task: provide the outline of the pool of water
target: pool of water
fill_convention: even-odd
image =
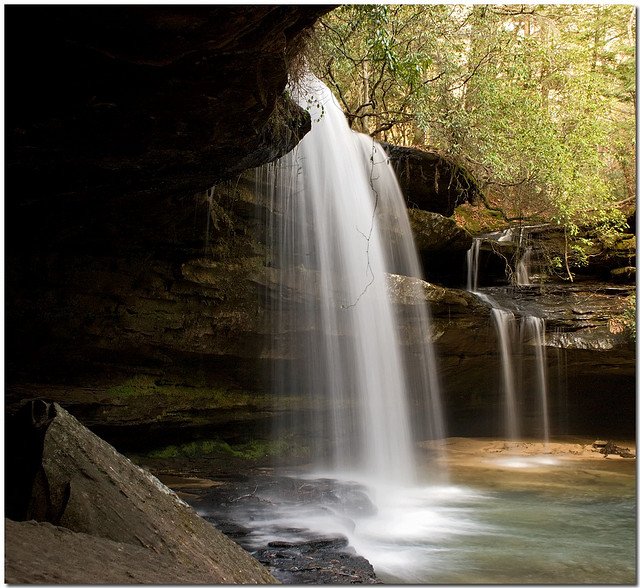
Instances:
[[[526,491],[489,491],[452,487],[457,491],[434,496],[432,490],[414,491],[394,508],[383,508],[377,516],[359,522],[349,537],[353,546],[372,563],[381,580],[393,583],[459,583],[463,584],[528,583],[635,583],[635,504],[632,500],[611,496],[589,497],[569,494],[551,499],[546,493]]]
[[[513,452],[479,451],[467,444],[464,451],[449,451],[449,475],[444,481],[402,488],[392,486],[372,488],[362,481],[354,483],[342,479],[343,502],[279,500],[270,495],[260,502],[260,512],[239,509],[235,516],[252,531],[246,541],[251,549],[275,540],[297,541],[303,528],[313,534],[344,534],[355,551],[370,561],[380,579],[386,583],[449,584],[636,584],[636,493],[635,460],[584,458],[572,455],[519,455]],[[375,508],[363,507],[363,496],[370,499]],[[307,483],[313,484],[312,476],[306,474]],[[297,471],[298,479],[305,479],[305,474]]]

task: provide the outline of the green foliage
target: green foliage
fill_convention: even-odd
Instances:
[[[150,451],[148,456],[152,458],[196,458],[226,455],[237,458],[251,460],[274,456],[303,457],[309,455],[309,448],[295,444],[287,438],[273,440],[252,440],[248,442],[232,445],[218,439],[211,439],[199,440],[179,445],[171,445]]]
[[[149,404],[151,395],[156,398],[156,408],[170,411],[172,407],[209,408],[217,408],[224,409],[228,408],[253,410],[257,408],[282,410],[296,408],[304,405],[305,400],[304,396],[294,396],[263,394],[238,388],[234,386],[227,386],[223,383],[214,384],[194,378],[190,381],[169,381],[145,374],[139,374],[107,389],[106,392],[109,396],[122,399],[128,405],[133,405],[138,402],[143,404]]]
[[[600,233],[619,231],[624,225],[624,206],[633,206],[635,195],[635,25],[633,6],[616,5],[388,5],[346,5],[328,14],[321,21],[316,52],[311,59],[312,68],[336,93],[353,128],[394,143],[429,148],[444,153],[475,174],[490,199],[514,218],[546,220],[567,229],[567,253],[584,262],[584,244],[579,241],[586,227]]]
[[[570,246],[571,250],[572,258],[573,265],[577,267],[583,267],[588,265],[588,250],[591,245],[592,247],[592,242],[588,239],[580,237],[575,240]]]
[[[151,393],[156,386],[154,378],[144,375],[137,375],[120,384],[111,387],[107,389],[107,394],[116,397],[128,398],[140,395],[145,395]]]
[[[500,212],[470,205],[465,204],[459,206],[455,209],[454,216],[456,223],[461,227],[465,229],[473,236],[478,236],[490,232],[498,230],[504,230],[508,228],[508,224]]]

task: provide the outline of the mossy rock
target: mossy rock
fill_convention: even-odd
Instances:
[[[180,408],[187,410],[212,409],[238,409],[245,408],[268,409],[286,409],[299,407],[304,401],[299,396],[291,396],[263,394],[245,390],[229,384],[212,384],[202,380],[184,381],[177,382],[147,374],[138,374],[106,390],[107,395],[113,400],[132,406],[136,401],[153,408],[162,407],[167,411],[175,411]]]
[[[505,230],[509,227],[509,223],[504,219],[500,212],[487,209],[483,206],[474,206],[468,202],[459,206],[455,209],[453,217],[460,228],[464,229],[473,236],[477,236],[488,233]]]

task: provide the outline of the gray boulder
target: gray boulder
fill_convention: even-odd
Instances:
[[[31,453],[20,457],[34,464],[27,474],[31,476],[31,490],[22,521],[6,523],[6,576],[16,582],[103,583],[133,583],[146,582],[166,584],[182,583],[243,584],[276,583],[275,579],[245,551],[199,516],[175,494],[149,473],[135,465],[104,441],[89,431],[59,405],[37,400],[27,403],[15,418],[26,426],[29,422],[28,415],[35,415],[33,430],[22,430],[15,426],[10,426],[8,442],[19,452],[20,443],[35,433],[41,444],[31,444]],[[12,467],[15,461],[8,463],[7,476],[10,484],[24,473]],[[108,568],[117,565],[119,574]],[[46,546],[44,555],[39,549],[39,545]],[[100,558],[105,562],[104,567],[98,566]],[[28,520],[49,524],[35,525]],[[19,508],[7,511],[19,514]],[[33,545],[31,550],[25,549],[25,544]]]

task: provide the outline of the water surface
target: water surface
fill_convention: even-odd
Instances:
[[[245,511],[242,523],[253,530],[247,540],[250,549],[274,540],[297,541],[303,528],[311,535],[345,535],[354,549],[370,561],[384,583],[453,584],[636,584],[636,545],[635,461],[597,455],[586,445],[561,443],[516,443],[481,440],[449,439],[446,448],[450,479],[444,484],[431,481],[409,487],[395,487],[391,480],[386,488],[367,489],[366,481],[343,482],[334,494],[343,496],[342,502],[279,500],[267,495],[259,513]],[[424,479],[432,466],[428,450],[421,453]],[[362,494],[366,492],[376,509],[363,508]],[[298,471],[294,475],[312,481],[313,475]]]

